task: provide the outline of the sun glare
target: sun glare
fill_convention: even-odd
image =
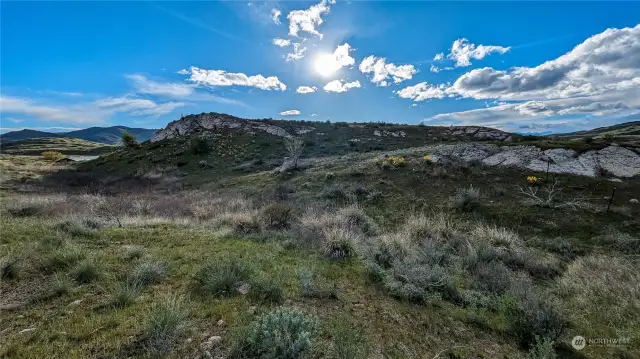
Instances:
[[[314,65],[316,71],[322,76],[327,77],[331,75],[341,67],[336,61],[334,56],[330,54],[320,54],[316,59]]]

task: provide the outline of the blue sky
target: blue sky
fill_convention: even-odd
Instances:
[[[640,119],[640,2],[611,3],[473,2],[322,1],[310,2],[265,2],[253,1],[201,2],[1,2],[0,125],[3,131],[22,128],[57,130],[119,124],[135,127],[159,128],[187,113],[220,112],[248,118],[273,118],[359,122],[372,121],[443,125],[486,125],[517,132],[566,132]]]

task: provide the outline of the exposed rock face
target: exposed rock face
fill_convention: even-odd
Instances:
[[[543,172],[548,170],[552,173],[563,173],[593,177],[598,176],[603,170],[612,176],[627,178],[640,175],[640,156],[633,151],[617,146],[610,146],[601,150],[588,152],[578,155],[575,151],[568,149],[552,149],[544,151],[534,146],[503,146],[487,145],[472,143],[461,143],[453,145],[441,145],[435,147],[432,154],[433,160],[437,162],[442,158],[449,158],[461,160],[465,162],[480,161],[487,166],[499,166],[520,168]]]
[[[456,137],[473,135],[473,138],[477,140],[500,141],[506,141],[508,142],[512,140],[511,134],[495,129],[482,127],[470,126],[455,126],[457,127],[452,127],[443,133],[443,135],[451,136]]]
[[[395,137],[406,137],[406,135],[405,131],[399,130],[401,131],[389,131],[385,130],[379,131],[381,130],[375,130],[373,134],[375,135],[373,136],[384,137],[390,137],[388,136]]]
[[[289,137],[292,135],[283,128],[260,121],[243,119],[228,115],[215,113],[207,113],[209,114],[192,115],[186,116],[179,120],[169,123],[165,128],[158,131],[154,135],[150,140],[152,142],[173,138],[189,134],[210,131],[214,131],[217,129],[238,129],[248,133],[265,132],[278,137]],[[304,126],[299,126],[293,131],[297,134],[302,134],[313,131],[314,127]]]

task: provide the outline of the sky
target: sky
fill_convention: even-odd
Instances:
[[[96,126],[126,125],[132,127],[160,128],[186,114],[209,112],[228,113],[239,117],[358,122],[385,122],[434,125],[482,125],[520,133],[562,133],[640,120],[640,2],[465,2],[320,0],[313,2],[283,1],[167,2],[140,1],[0,2],[0,127],[3,132],[24,128],[59,131]]]

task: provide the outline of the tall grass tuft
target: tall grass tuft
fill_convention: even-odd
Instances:
[[[253,272],[253,268],[241,259],[221,258],[203,265],[196,275],[195,279],[198,283],[201,291],[205,294],[222,297],[229,297],[236,294],[236,290],[241,283],[248,282]]]
[[[154,357],[164,356],[170,352],[176,344],[180,336],[186,328],[188,315],[183,302],[180,298],[172,296],[164,299],[158,304],[154,305],[146,324],[147,339],[145,346],[146,350]]]

